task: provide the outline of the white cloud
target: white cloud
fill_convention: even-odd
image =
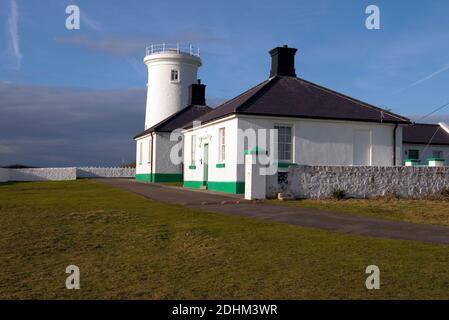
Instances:
[[[10,0],[10,10],[8,16],[8,29],[10,37],[11,42],[11,46],[14,55],[16,59],[16,68],[20,70],[22,55],[20,48],[20,39],[18,29],[19,15],[18,8],[16,0]]]

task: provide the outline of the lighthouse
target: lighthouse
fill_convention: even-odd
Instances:
[[[173,45],[164,44],[153,44],[147,47],[144,62],[147,66],[148,72],[147,95],[145,121],[145,130],[154,126],[187,106],[189,101],[189,87],[193,84],[197,83],[197,75],[198,69],[202,64],[198,48],[194,48],[192,45],[180,46],[179,44]]]
[[[136,146],[136,180],[148,182],[183,182],[183,142],[178,139],[172,139],[172,134],[190,124],[199,117],[212,110],[206,105],[205,90],[206,86],[197,79],[197,72],[202,63],[199,54],[199,50],[190,45],[184,46],[163,44],[147,46],[144,61],[148,69],[148,83],[144,131],[135,136]]]

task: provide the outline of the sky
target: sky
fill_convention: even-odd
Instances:
[[[200,47],[203,64],[199,71],[199,77],[207,86],[206,92],[208,103],[213,106],[233,97],[266,79],[270,70],[269,49],[285,44],[297,48],[296,71],[298,76],[361,100],[418,120],[424,115],[449,101],[449,18],[449,4],[448,0],[417,1],[338,0],[290,1],[231,1],[194,1],[38,0],[0,0],[0,166],[17,163],[35,166],[77,166],[86,165],[113,166],[134,161],[135,151],[133,136],[144,129],[146,68],[142,61],[146,45],[153,43],[190,43]],[[81,10],[80,30],[66,29],[66,6],[76,4]],[[367,6],[375,4],[380,8],[380,30],[368,30],[365,25]],[[426,122],[449,121],[449,107],[427,118]]]

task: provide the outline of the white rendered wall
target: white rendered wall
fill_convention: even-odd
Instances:
[[[393,159],[393,124],[384,124],[342,121],[313,120],[248,116],[240,116],[212,124],[207,124],[203,127],[185,132],[185,154],[184,181],[203,181],[203,167],[200,160],[203,156],[203,144],[209,140],[209,181],[244,181],[245,177],[244,158],[244,151],[253,147],[244,143],[243,137],[237,138],[238,129],[245,130],[249,128],[258,129],[273,129],[275,125],[292,125],[294,134],[293,141],[294,148],[293,153],[293,162],[302,165],[330,165],[353,166],[353,156],[354,130],[369,130],[371,134],[371,166],[391,166]],[[215,165],[218,161],[218,132],[220,127],[226,127],[226,168],[216,168]],[[190,161],[190,146],[192,133],[197,135],[196,170],[189,169]],[[402,128],[398,127],[396,133],[396,164],[400,165],[402,161]],[[268,139],[263,146],[258,142],[258,146],[270,150]],[[200,143],[197,137],[206,137],[210,137]]]
[[[185,132],[184,139],[184,181],[203,181],[203,171],[204,169],[202,161],[204,153],[204,144],[209,143],[209,160],[208,181],[217,182],[231,182],[244,181],[244,177],[237,177],[237,150],[236,146],[237,142],[238,123],[236,118],[232,117],[231,119],[217,122],[212,124],[206,124],[205,127]],[[219,162],[219,146],[218,142],[219,138],[219,129],[225,127],[225,168],[217,168],[216,166]],[[196,134],[196,169],[189,169],[191,162],[191,136]]]
[[[420,144],[412,144],[404,143],[403,146],[403,159],[407,159],[409,158],[408,154],[408,150],[412,149],[413,150],[419,150],[420,164],[425,165],[428,163],[427,159],[429,158],[433,158],[433,151],[443,151],[443,157],[445,160],[445,165],[448,166],[449,164],[449,146],[443,145],[430,145],[428,146]]]
[[[181,151],[181,158],[179,159],[175,156],[172,162],[171,155],[171,151],[175,146],[179,142],[170,140],[170,133],[157,133],[156,136],[155,155],[157,155],[153,158],[155,162],[155,173],[182,173],[182,154],[183,145],[182,140],[179,144]],[[181,163],[178,163],[179,160]]]
[[[354,130],[369,130],[371,133],[372,150],[371,155],[371,165],[378,166],[391,166],[393,159],[393,124],[383,124],[343,121],[319,120],[311,120],[280,118],[277,119],[271,118],[239,116],[239,128],[243,129],[252,128],[274,128],[275,125],[288,125],[293,127],[293,143],[294,147],[293,154],[293,162],[298,164],[317,165],[353,165],[353,156]],[[398,127],[396,134],[396,145],[397,165],[401,164],[402,136],[402,128]]]
[[[184,53],[163,52],[148,55],[143,59],[148,68],[147,99],[146,106],[145,129],[149,128],[160,122],[188,105],[189,91],[189,86],[197,81],[197,71],[199,66],[201,66],[201,58]],[[171,82],[171,70],[178,70],[179,82]]]
[[[152,172],[152,166],[150,158],[149,142],[152,138],[154,144],[158,137],[149,135],[136,139],[136,174],[149,174],[154,172],[154,166]],[[140,153],[143,153],[141,158]],[[153,153],[154,151],[154,146],[153,147]],[[140,158],[142,160],[140,163]],[[153,156],[154,158],[154,153]]]
[[[171,160],[170,153],[172,149],[177,143],[176,141],[170,141],[170,133],[154,133],[151,137],[151,135],[136,139],[136,174],[165,173],[182,173],[182,156],[181,159],[181,163],[175,163]],[[153,161],[151,164],[150,155],[150,143],[151,138],[153,142]],[[183,146],[182,141],[179,145],[181,148],[181,156]],[[142,152],[142,162],[140,162],[140,152]]]

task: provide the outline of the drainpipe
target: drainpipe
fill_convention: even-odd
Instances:
[[[396,133],[398,126],[397,122],[393,130],[393,166],[396,166]]]
[[[152,140],[151,144],[150,159],[151,163],[150,164],[150,176],[152,180],[153,180],[153,161],[154,155],[153,157],[154,151],[153,153],[154,147],[154,133],[155,132],[151,133],[151,142]],[[155,182],[154,181],[150,181],[153,182]]]

